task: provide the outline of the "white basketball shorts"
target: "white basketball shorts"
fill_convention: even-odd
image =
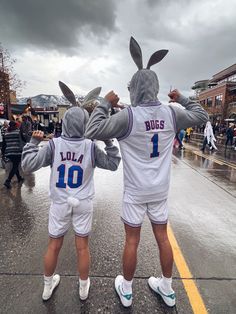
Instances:
[[[88,236],[91,230],[92,224],[93,210],[93,206],[92,199],[86,199],[84,200],[80,200],[78,206],[74,207],[65,203],[62,204],[52,203],[49,212],[49,222],[48,224],[49,236],[53,238],[57,238],[63,236],[67,232],[70,227],[71,223],[72,223],[74,231],[77,236],[85,237]]]
[[[121,213],[121,218],[124,223],[132,227],[139,227],[141,226],[145,216],[146,213],[150,220],[150,221],[155,224],[166,224],[168,220],[168,207],[167,200],[163,200],[161,201],[151,202],[142,204],[138,204],[128,203],[123,201],[123,203]]]

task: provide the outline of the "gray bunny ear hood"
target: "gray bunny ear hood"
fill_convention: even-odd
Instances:
[[[152,101],[156,101],[157,99],[157,95],[159,91],[159,82],[156,73],[151,70],[147,69],[143,69],[138,71],[133,75],[133,76],[130,82],[130,95],[131,105],[133,106],[137,106],[143,103],[146,103]]]
[[[131,36],[129,48],[131,56],[134,62],[138,68],[138,71],[134,75],[131,80],[129,88],[130,92],[131,106],[137,106],[143,103],[147,103],[148,102],[157,100],[157,95],[159,91],[159,82],[156,73],[151,70],[150,71],[150,67],[162,61],[165,57],[168,52],[166,49],[158,50],[151,55],[147,64],[146,70],[143,67],[143,61],[142,52],[141,48],[136,40]]]
[[[68,138],[80,138],[84,137],[85,128],[89,118],[87,111],[78,107],[71,107],[71,108],[67,110],[63,117],[62,122],[62,135]]]

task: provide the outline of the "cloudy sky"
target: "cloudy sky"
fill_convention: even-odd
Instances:
[[[17,58],[15,69],[21,79],[28,82],[21,96],[34,96],[41,93],[61,95],[57,80],[64,81],[76,93],[83,94],[98,86],[102,86],[102,96],[112,89],[118,93],[122,101],[129,102],[127,83],[137,69],[129,54],[129,40],[132,35],[141,46],[143,54],[143,62],[145,67],[151,54],[160,49],[168,49],[169,53],[161,63],[152,67],[159,77],[160,85],[160,92],[159,97],[163,102],[168,100],[167,94],[171,86],[178,89],[187,96],[192,94],[191,86],[198,80],[210,78],[224,68],[236,63],[236,0],[230,0],[131,0],[42,0],[38,1],[24,0],[0,0],[0,41],[4,47],[8,49],[13,57]]]

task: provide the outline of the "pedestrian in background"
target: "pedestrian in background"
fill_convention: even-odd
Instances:
[[[62,130],[62,119],[61,122],[57,121],[55,127],[55,136],[56,138],[61,136]]]
[[[4,183],[4,184],[9,190],[11,187],[11,182],[12,178],[13,178],[15,174],[17,178],[19,183],[23,181],[24,180],[21,176],[19,172],[19,167],[21,160],[22,151],[23,143],[22,138],[20,132],[20,130],[18,129],[15,121],[10,121],[9,126],[6,132],[5,133],[3,143],[3,153],[4,157],[8,158],[12,163],[12,168],[9,173],[8,177]]]
[[[217,150],[217,148],[215,144],[216,140],[215,136],[214,135],[212,126],[210,121],[209,120],[206,124],[204,131],[204,137],[203,144],[201,149],[203,153],[204,153],[206,146],[207,145],[208,145],[210,150],[214,149]]]
[[[190,140],[191,135],[193,132],[193,128],[191,127],[187,128],[186,127],[185,136],[185,141],[188,143]]]
[[[22,135],[23,141],[26,143],[28,143],[30,140],[32,132],[32,125],[27,116],[22,116],[22,122],[20,126],[20,130]]]
[[[232,123],[230,123],[228,128],[226,130],[226,138],[225,147],[226,149],[229,142],[231,147],[233,146],[234,128],[234,124]]]
[[[181,129],[176,135],[179,141],[179,149],[184,149],[183,140],[185,136],[185,130],[183,129]]]

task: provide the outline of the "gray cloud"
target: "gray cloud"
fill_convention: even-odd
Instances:
[[[114,2],[116,0],[90,0],[48,1],[44,0],[40,2],[31,1],[1,0],[0,23],[0,37],[4,45],[11,50],[19,61],[17,65],[23,80],[29,81],[28,90],[24,94],[31,95],[41,92],[57,93],[59,79],[85,92],[98,85],[103,86],[102,93],[111,89],[116,90],[123,99],[128,98],[127,83],[137,69],[129,53],[129,39],[131,35],[136,39],[142,48],[145,67],[151,54],[158,49],[169,49],[169,53],[163,61],[152,68],[158,75],[160,82],[160,99],[166,99],[170,86],[178,88],[187,95],[192,94],[191,87],[195,81],[206,78],[235,63],[235,30],[236,4],[235,0],[228,0],[226,6],[224,0],[178,0],[122,0]],[[19,49],[15,44],[21,45],[27,49]],[[68,56],[72,51],[74,57]],[[66,52],[67,56],[63,56],[62,52]],[[4,39],[9,41],[5,45]]]
[[[35,46],[44,49],[55,49],[70,52],[74,50],[78,47],[81,36],[89,37],[93,40],[101,42],[106,40],[112,32],[116,31],[115,20],[116,20],[115,9],[115,1],[107,0],[93,1],[95,0],[42,0],[38,1],[24,0],[1,0],[0,18],[1,40],[12,45],[29,46]]]

